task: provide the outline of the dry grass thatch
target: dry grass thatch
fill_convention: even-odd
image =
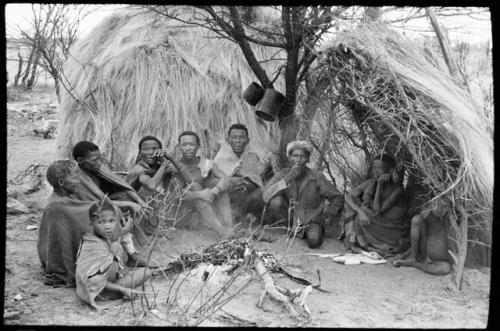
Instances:
[[[483,228],[489,228],[492,214],[493,192],[494,179],[492,125],[467,91],[454,82],[445,68],[441,68],[411,41],[379,24],[372,24],[339,34],[333,43],[327,47],[329,55],[324,59],[338,82],[344,82],[345,93],[343,103],[361,105],[352,109],[362,120],[362,125],[374,140],[378,140],[380,148],[388,148],[389,152],[405,156],[404,165],[410,175],[430,189],[432,196],[446,198],[452,205],[461,204],[473,222],[479,222]],[[396,141],[391,150],[389,144]]]
[[[209,153],[208,139],[203,130],[208,129],[212,137],[219,138],[225,136],[228,126],[239,121],[249,128],[251,140],[250,147],[261,155],[275,151],[279,145],[279,131],[276,124],[258,120],[252,108],[242,99],[242,91],[255,79],[238,46],[230,41],[214,37],[209,31],[196,28],[178,28],[179,23],[150,12],[129,10],[110,16],[85,39],[78,42],[71,51],[72,55],[65,65],[66,77],[62,80],[68,91],[63,91],[59,110],[60,124],[57,144],[59,157],[70,157],[72,146],[80,140],[90,140],[99,145],[105,156],[119,169],[126,169],[135,161],[139,140],[146,135],[153,135],[159,138],[167,149],[171,149],[176,145],[178,135],[185,130],[195,130],[202,138],[202,153]],[[259,59],[268,59],[275,51],[262,48],[254,48]],[[275,71],[279,60],[262,63],[270,75]],[[279,91],[283,82],[278,80],[275,85]]]

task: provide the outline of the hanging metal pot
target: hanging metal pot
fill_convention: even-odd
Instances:
[[[253,106],[254,106],[261,100],[263,96],[265,91],[264,88],[257,83],[256,82],[252,82],[245,90],[243,93],[243,97],[246,102]]]
[[[264,95],[260,101],[257,105],[255,114],[264,120],[271,122],[275,121],[280,110],[283,102],[285,99],[284,95],[277,91],[272,88],[265,89]]]

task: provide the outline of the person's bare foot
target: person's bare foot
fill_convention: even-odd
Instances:
[[[407,259],[410,254],[411,250],[412,249],[407,249],[407,250],[401,253],[397,254],[394,258],[395,261],[399,260],[403,260]]]
[[[397,267],[404,266],[410,266],[417,262],[418,261],[414,258],[411,258],[410,256],[410,258],[398,260],[393,261],[393,266]]]

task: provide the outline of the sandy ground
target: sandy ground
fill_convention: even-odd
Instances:
[[[336,238],[336,226],[328,229],[328,237],[320,249],[312,250],[301,240],[287,242],[281,229],[268,230],[266,236],[273,238],[274,242],[255,242],[257,249],[270,252],[282,258],[282,264],[293,273],[316,282],[318,269],[321,276],[321,287],[331,293],[313,290],[307,301],[312,313],[312,320],[291,317],[286,308],[278,303],[266,298],[262,308],[256,307],[263,285],[248,271],[234,281],[223,298],[229,297],[246,284],[245,288],[216,312],[194,313],[200,307],[208,307],[208,301],[231,277],[209,265],[203,265],[191,272],[176,278],[156,277],[146,284],[148,307],[145,300],[117,300],[109,302],[104,310],[97,312],[80,301],[72,288],[53,288],[43,284],[36,247],[38,230],[27,230],[28,225],[39,225],[44,199],[52,192],[46,188],[23,198],[31,210],[29,214],[7,215],[6,230],[6,258],[4,300],[4,325],[146,325],[152,326],[169,325],[194,325],[198,320],[200,326],[274,326],[416,328],[486,328],[488,318],[490,269],[466,269],[463,291],[457,293],[447,289],[450,280],[449,276],[432,276],[411,268],[394,268],[390,264],[345,266],[334,262],[330,259],[311,256],[304,253],[344,253],[343,245]],[[55,140],[36,137],[20,127],[30,124],[17,116],[17,112],[9,111],[9,125],[17,125],[16,133],[8,136],[8,178],[12,179],[18,172],[33,163],[49,165],[54,156]],[[158,242],[151,259],[163,265],[176,258],[181,252],[199,251],[214,241],[214,234],[208,229],[188,230],[174,229]],[[279,274],[272,274],[277,284],[292,289],[305,287]],[[204,283],[200,276],[205,270],[210,273],[209,279]],[[47,105],[54,101],[50,99],[36,102]],[[11,103],[9,109],[18,107]]]

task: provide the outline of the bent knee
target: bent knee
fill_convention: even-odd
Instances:
[[[285,207],[286,203],[285,199],[284,198],[280,196],[276,196],[269,201],[269,208],[272,210],[279,210]]]
[[[424,219],[423,216],[419,215],[414,216],[411,220],[411,225],[414,226],[419,226],[423,223]]]
[[[323,229],[321,225],[314,223],[310,225],[305,234],[306,240],[308,244],[309,247],[313,249],[321,246],[323,242]]]

